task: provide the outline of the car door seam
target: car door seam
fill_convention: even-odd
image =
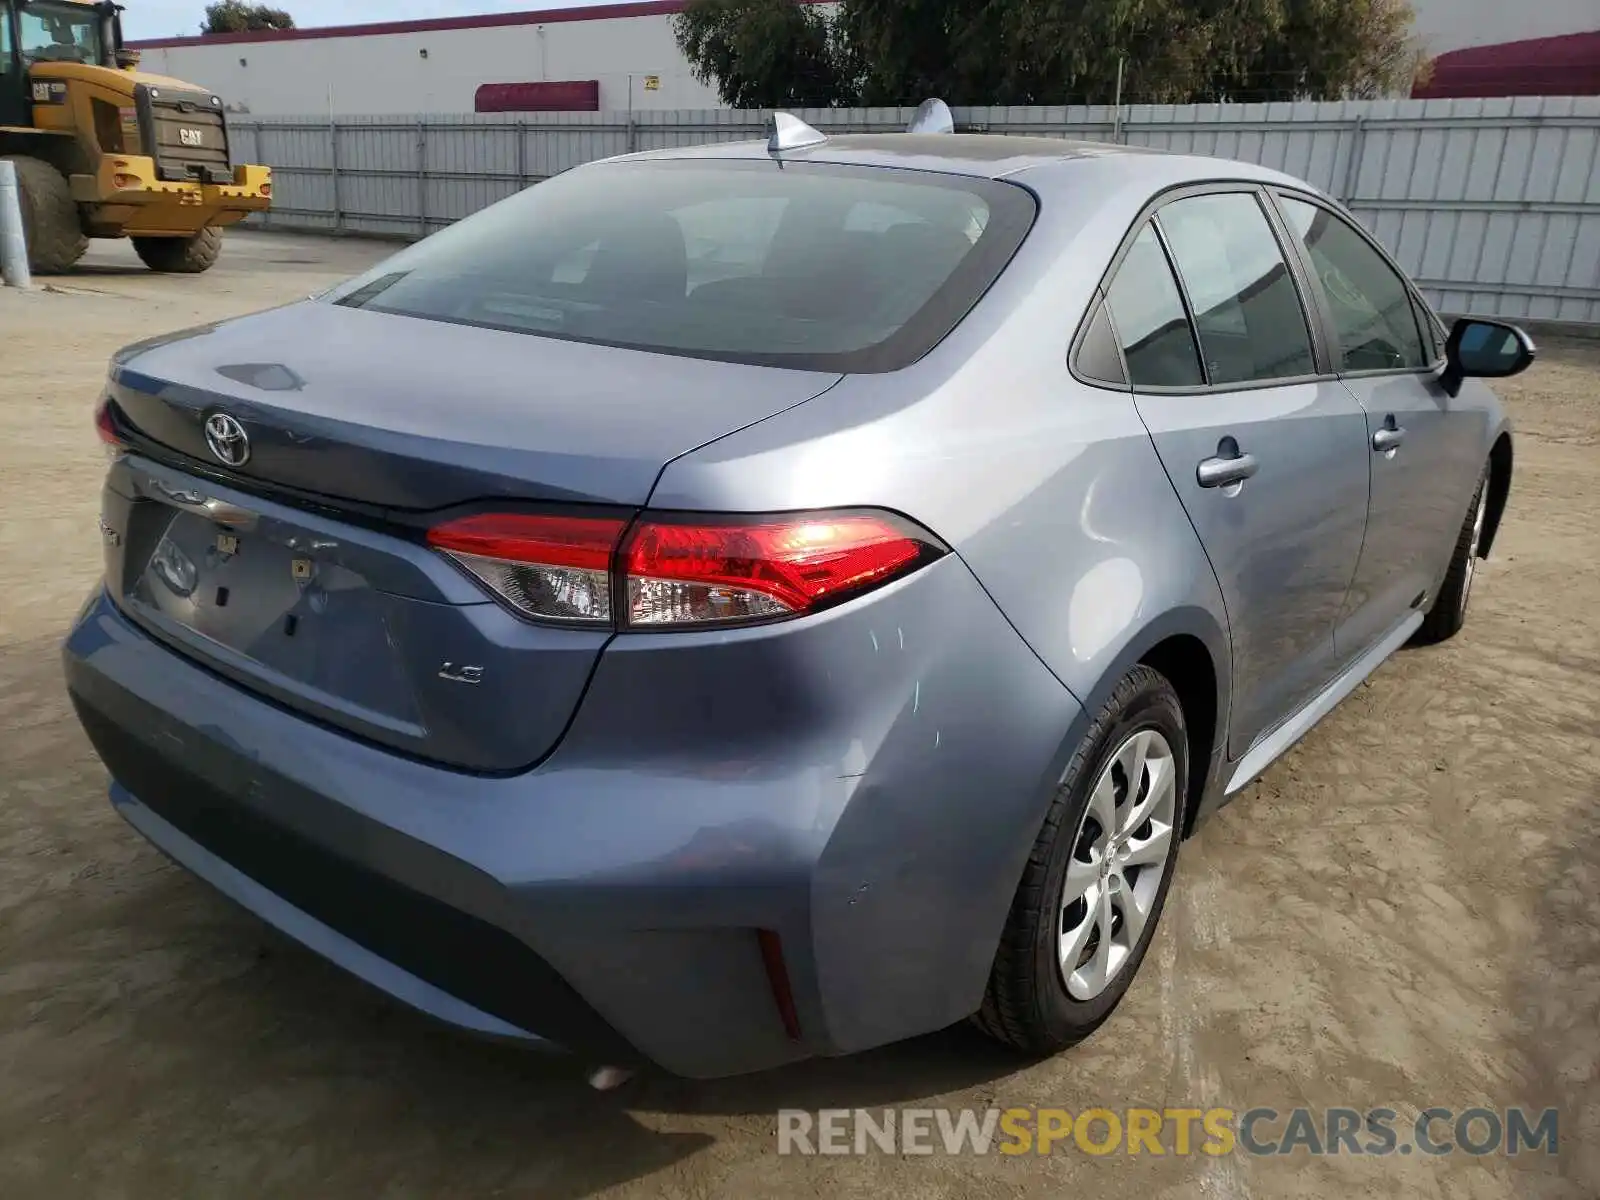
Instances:
[[[1373,455],[1369,452],[1366,456],[1368,492],[1362,538],[1355,565],[1336,619],[1333,634],[1336,659],[1344,653],[1339,643],[1339,630],[1351,614],[1350,605],[1357,581],[1360,577],[1373,518],[1373,504],[1375,481],[1375,468],[1372,461]],[[1373,415],[1363,398],[1341,377],[1338,382],[1340,387],[1354,400],[1361,412],[1369,451],[1374,434],[1372,422]]]
[[[1129,397],[1136,417],[1144,430],[1153,455],[1168,483],[1177,506],[1193,535],[1215,583],[1226,626],[1229,659],[1228,670],[1229,713],[1219,714],[1219,727],[1216,733],[1224,747],[1231,724],[1234,691],[1233,682],[1235,675],[1233,620],[1225,590],[1213,559],[1162,456],[1154,434],[1139,408],[1136,388],[1130,384]]]

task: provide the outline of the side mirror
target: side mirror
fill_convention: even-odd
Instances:
[[[1455,324],[1449,336],[1446,351],[1447,363],[1441,382],[1451,397],[1458,396],[1465,378],[1504,378],[1523,373],[1536,359],[1536,347],[1527,333],[1514,325],[1486,319],[1464,318]]]

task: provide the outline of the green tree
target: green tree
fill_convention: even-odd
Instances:
[[[1254,65],[1257,87],[1248,79],[1238,81],[1233,97],[1242,100],[1292,99],[1307,96],[1315,98],[1376,98],[1397,92],[1408,93],[1414,81],[1426,72],[1427,62],[1412,34],[1413,10],[1401,0],[1283,0],[1284,17],[1264,43]]]
[[[201,30],[202,34],[238,33],[259,30],[279,30],[296,28],[294,20],[288,12],[258,3],[248,3],[243,0],[219,0],[206,6],[206,18]]]
[[[842,54],[829,21],[818,7],[789,0],[691,0],[687,8],[672,19],[674,36],[698,80],[716,88],[723,102],[737,108],[828,106],[848,96],[849,86],[841,71]]]
[[[1408,88],[1419,61],[1410,38],[1412,14],[1405,0],[844,0],[833,24],[788,0],[691,0],[679,23],[679,43],[702,79],[717,86],[725,102],[748,108],[795,103],[911,104],[933,95],[957,105],[1107,103],[1115,96],[1120,63],[1125,99],[1137,102],[1251,101],[1374,95]]]

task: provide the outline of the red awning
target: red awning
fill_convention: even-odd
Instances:
[[[478,87],[475,98],[475,112],[482,113],[574,111],[599,111],[599,82],[595,80],[484,84]]]
[[[1444,54],[1434,60],[1432,76],[1427,83],[1414,88],[1413,99],[1525,96],[1600,95],[1600,30],[1590,32],[1465,49]]]

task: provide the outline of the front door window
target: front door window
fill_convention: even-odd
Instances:
[[[1423,370],[1435,357],[1432,347],[1424,343],[1410,291],[1402,279],[1360,233],[1326,208],[1287,195],[1280,197],[1285,217],[1306,248],[1329,303],[1338,337],[1342,372]]]

